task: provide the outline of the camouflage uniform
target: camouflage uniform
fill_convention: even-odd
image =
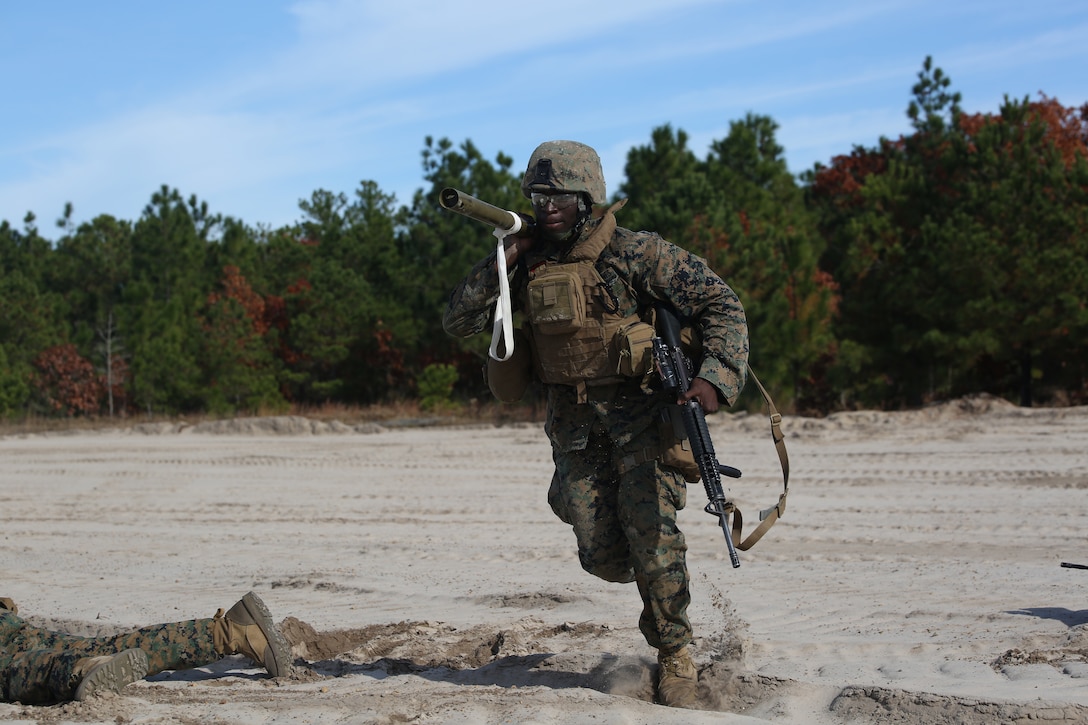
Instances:
[[[662,464],[658,456],[675,441],[660,423],[663,411],[677,401],[639,377],[578,390],[572,385],[545,384],[548,406],[545,430],[551,441],[555,470],[548,497],[555,514],[574,529],[582,568],[607,581],[637,583],[644,607],[639,626],[649,644],[664,653],[678,651],[693,639],[686,611],[690,600],[683,533],[677,527],[676,512],[685,505],[686,481],[677,469]],[[622,287],[642,316],[657,302],[666,302],[699,328],[704,354],[695,374],[712,384],[726,403],[733,404],[745,382],[748,341],[745,315],[737,296],[704,260],[650,233],[617,228],[594,265],[606,284]],[[463,338],[486,330],[499,289],[495,252],[477,263],[452,294],[444,318],[444,328],[451,334]],[[511,285],[515,308],[527,309],[528,270],[545,261],[562,262],[564,254],[590,235],[612,212],[586,222],[575,240],[563,245],[539,242],[517,260]]]
[[[72,700],[80,683],[79,662],[88,658],[117,654],[125,650],[140,649],[146,654],[149,676],[167,670],[189,669],[216,662],[225,654],[242,653],[264,666],[276,677],[288,668],[289,648],[281,633],[273,627],[262,602],[252,592],[242,599],[262,621],[259,625],[239,614],[242,602],[225,615],[221,609],[215,617],[155,625],[112,636],[83,637],[61,633],[32,626],[16,614],[17,608],[9,598],[0,599],[0,701],[28,704],[50,704]],[[230,637],[239,633],[263,643],[265,635],[272,640],[268,646],[258,645],[256,652],[251,644],[240,646]],[[232,617],[252,627],[240,627],[231,621]],[[260,628],[259,636],[252,628]]]
[[[93,637],[80,637],[33,627],[12,612],[0,611],[0,701],[28,704],[47,704],[71,700],[79,681],[73,675],[76,663],[83,658],[114,654],[127,649],[137,648],[146,652],[149,663],[149,675],[168,670],[188,669],[217,661],[221,656],[215,652],[212,634],[213,618],[155,625],[115,636]]]

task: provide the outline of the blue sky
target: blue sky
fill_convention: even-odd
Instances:
[[[133,221],[163,183],[207,202],[214,212],[274,227],[299,221],[298,202],[319,188],[350,195],[367,179],[404,204],[424,185],[420,157],[425,136],[473,142],[490,160],[503,151],[521,168],[538,142],[566,137],[593,145],[602,156],[610,193],[621,183],[627,150],[648,143],[653,129],[666,123],[687,132],[697,156],[749,111],[774,118],[790,170],[800,172],[853,148],[906,132],[911,88],[927,54],[949,75],[966,111],[996,111],[1004,96],[1037,98],[1040,91],[1070,107],[1088,103],[1088,3],[1083,0],[824,0],[546,0],[542,2],[397,0],[101,0],[0,0],[0,217],[19,229],[28,210],[47,239],[60,236],[54,222],[71,201],[77,224],[102,213]]]

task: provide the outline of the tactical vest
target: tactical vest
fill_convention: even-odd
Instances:
[[[561,262],[544,262],[529,270],[525,309],[532,338],[534,369],[543,383],[571,385],[577,388],[579,400],[585,401],[587,387],[603,385],[641,376],[648,372],[652,364],[652,340],[655,330],[639,318],[637,300],[625,281],[609,268],[604,277],[594,264],[611,239],[617,226],[614,212],[621,204],[610,208],[587,238],[577,243]]]

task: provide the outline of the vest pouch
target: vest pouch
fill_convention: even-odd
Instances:
[[[533,327],[542,334],[551,335],[575,332],[582,327],[585,321],[586,302],[581,279],[577,271],[564,269],[560,266],[532,279],[527,285],[528,307],[528,318]]]
[[[677,469],[688,483],[695,483],[701,479],[701,474],[683,425],[683,421],[678,406],[669,406],[662,410],[659,428],[662,450],[660,457],[660,464]]]
[[[632,323],[625,325],[618,330],[615,337],[615,344],[617,348],[617,365],[616,372],[620,375],[628,377],[641,377],[650,371],[653,366],[653,339],[655,335],[655,329],[650,325],[640,320]]]
[[[485,376],[489,389],[496,399],[504,403],[515,403],[521,400],[532,379],[532,356],[528,339],[521,329],[515,328],[513,332],[513,352],[507,360],[501,361],[488,357],[485,369]]]

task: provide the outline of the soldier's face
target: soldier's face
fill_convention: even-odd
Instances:
[[[560,238],[572,229],[578,218],[578,211],[577,194],[569,193],[538,193],[532,193],[532,200],[537,223],[544,231],[554,238]]]

